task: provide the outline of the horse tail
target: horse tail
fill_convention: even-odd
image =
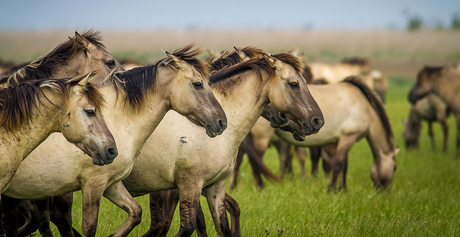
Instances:
[[[359,77],[355,76],[351,76],[346,78],[343,81],[349,83],[357,87],[365,96],[378,115],[383,125],[384,129],[386,133],[387,139],[392,150],[395,148],[394,145],[394,136],[391,127],[390,122],[385,109],[382,103],[375,94],[368,86],[361,82]]]
[[[262,159],[255,149],[253,143],[251,134],[249,133],[245,140],[241,145],[243,146],[248,156],[249,161],[254,171],[257,171],[265,176],[268,180],[280,182],[279,177],[272,173],[269,168],[265,166],[265,165],[262,161]]]

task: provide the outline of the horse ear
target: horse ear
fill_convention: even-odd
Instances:
[[[394,150],[394,156],[395,156],[399,153],[400,149],[400,148],[398,145]]]
[[[170,65],[176,68],[176,69],[180,69],[181,67],[180,63],[180,59],[172,54],[166,51],[165,52],[168,58],[164,61],[164,64],[167,65],[169,64]]]
[[[75,36],[76,40],[82,44],[84,48],[84,51],[89,52],[89,48],[87,43],[85,39],[76,31],[75,32]]]
[[[271,56],[272,55],[263,54],[263,56],[265,59],[269,64],[271,68],[276,69],[281,67],[282,66],[281,62],[277,59]]]

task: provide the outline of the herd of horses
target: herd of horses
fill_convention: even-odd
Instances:
[[[201,236],[207,236],[200,200],[201,195],[206,197],[218,236],[240,236],[240,211],[237,201],[225,192],[225,180],[231,176],[231,188],[235,188],[240,164],[244,154],[248,154],[257,185],[263,188],[262,175],[274,180],[281,179],[264,166],[262,158],[268,146],[274,143],[281,155],[280,177],[291,168],[292,152],[291,145],[295,145],[304,174],[305,146],[310,148],[313,164],[312,172],[316,172],[319,158],[323,157],[323,168],[332,175],[327,189],[334,190],[340,176],[339,189],[345,189],[349,150],[359,139],[366,138],[372,150],[371,178],[376,188],[387,188],[391,186],[398,151],[390,123],[383,104],[387,82],[382,73],[373,69],[371,61],[364,58],[348,58],[335,65],[306,62],[304,57],[296,51],[272,55],[252,46],[226,51],[204,60],[198,58],[203,51],[188,45],[171,53],[165,51],[165,57],[154,64],[125,70],[124,66],[107,51],[101,40],[100,32],[88,31],[81,34],[77,33],[38,59],[26,64],[1,66],[0,115],[1,146],[0,177],[2,228],[5,236],[27,236],[38,230],[42,236],[53,236],[49,222],[55,223],[62,236],[81,236],[72,226],[71,209],[74,191],[82,190],[82,236],[95,236],[100,203],[103,196],[128,213],[128,218],[110,236],[126,236],[141,221],[142,209],[132,197],[150,194],[151,226],[143,236],[166,236],[178,203],[181,223],[176,236],[190,236],[195,231]],[[460,110],[456,90],[460,85],[460,72],[454,66],[425,67],[419,73],[408,98],[413,104],[404,135],[407,147],[417,147],[421,120],[441,122],[447,134],[446,118],[451,111],[460,122]],[[230,214],[231,226],[226,212]],[[457,141],[457,154],[460,147]]]

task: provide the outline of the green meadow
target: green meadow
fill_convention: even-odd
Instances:
[[[363,56],[371,58],[375,68],[389,76],[386,110],[390,118],[396,142],[402,148],[397,157],[397,168],[391,190],[381,192],[374,189],[369,174],[373,160],[368,144],[364,139],[353,146],[349,154],[347,182],[348,191],[327,192],[328,179],[321,170],[316,178],[307,173],[305,177],[300,177],[298,162],[294,158],[293,167],[294,173],[286,176],[281,183],[266,182],[265,190],[255,188],[249,164],[246,157],[242,165],[237,189],[227,191],[238,201],[241,211],[241,226],[242,236],[319,236],[460,236],[459,214],[460,210],[460,157],[455,157],[455,142],[456,128],[453,116],[449,118],[450,131],[448,152],[442,152],[442,133],[439,124],[434,125],[437,150],[433,150],[427,135],[426,122],[422,127],[419,150],[406,150],[402,139],[403,127],[402,121],[408,117],[410,106],[406,98],[417,72],[424,64],[441,65],[460,61],[460,32],[447,30],[440,31],[428,30],[413,32],[386,30],[360,31],[324,31],[318,30],[286,31],[199,31],[158,29],[150,31],[103,31],[104,43],[109,51],[118,59],[132,59],[143,64],[152,63],[164,57],[163,50],[172,51],[194,41],[199,46],[217,51],[252,45],[274,53],[288,50],[295,46],[306,53],[308,61],[321,61],[336,62],[344,57]],[[39,57],[64,40],[73,35],[73,31],[54,30],[46,31],[14,31],[2,30],[0,34],[0,61],[24,62]],[[127,214],[104,198],[101,204],[98,225],[97,236],[107,236],[122,224]],[[150,227],[148,196],[135,198],[144,210],[141,224],[134,229],[129,236],[140,236]],[[73,226],[81,232],[82,215],[81,210],[81,192],[74,194]],[[263,160],[273,172],[278,173],[279,161],[275,148],[269,148]],[[206,218],[209,236],[217,236],[205,199],[201,198]],[[177,210],[168,236],[173,236],[179,228],[179,217]],[[52,226],[55,236],[60,236],[56,228]],[[306,170],[312,168],[308,160]]]

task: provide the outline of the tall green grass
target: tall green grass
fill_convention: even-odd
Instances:
[[[281,183],[266,183],[266,188],[262,190],[255,189],[250,167],[246,159],[242,165],[237,189],[229,192],[239,203],[241,210],[241,226],[242,236],[266,236],[268,232],[272,236],[278,236],[278,229],[284,229],[282,236],[460,236],[459,214],[460,210],[460,159],[455,157],[455,123],[453,117],[448,118],[451,128],[449,152],[441,152],[442,142],[440,125],[434,125],[438,150],[432,150],[424,124],[420,141],[420,150],[405,150],[402,138],[403,126],[401,121],[407,118],[409,106],[406,98],[412,82],[401,78],[391,78],[387,96],[386,108],[391,121],[397,144],[402,148],[397,157],[397,169],[391,191],[377,192],[373,187],[369,174],[372,158],[370,149],[364,140],[354,145],[350,152],[347,183],[349,191],[343,192],[328,193],[326,187],[328,180],[321,171],[316,178],[308,174],[304,177],[300,177],[298,163],[294,160],[294,174],[286,176]],[[119,227],[127,216],[123,211],[104,199],[101,205],[97,232],[97,236],[106,236]],[[142,222],[129,236],[139,236],[147,230],[150,223],[148,206],[148,196],[136,198],[143,209]],[[76,192],[73,211],[74,227],[81,231],[81,194]],[[270,147],[263,160],[276,173],[279,165],[276,151]],[[206,217],[209,236],[217,236],[204,197],[202,203]],[[169,236],[173,236],[179,228],[179,217],[177,210]],[[307,161],[307,171],[311,164]],[[56,237],[59,235],[53,226]]]

